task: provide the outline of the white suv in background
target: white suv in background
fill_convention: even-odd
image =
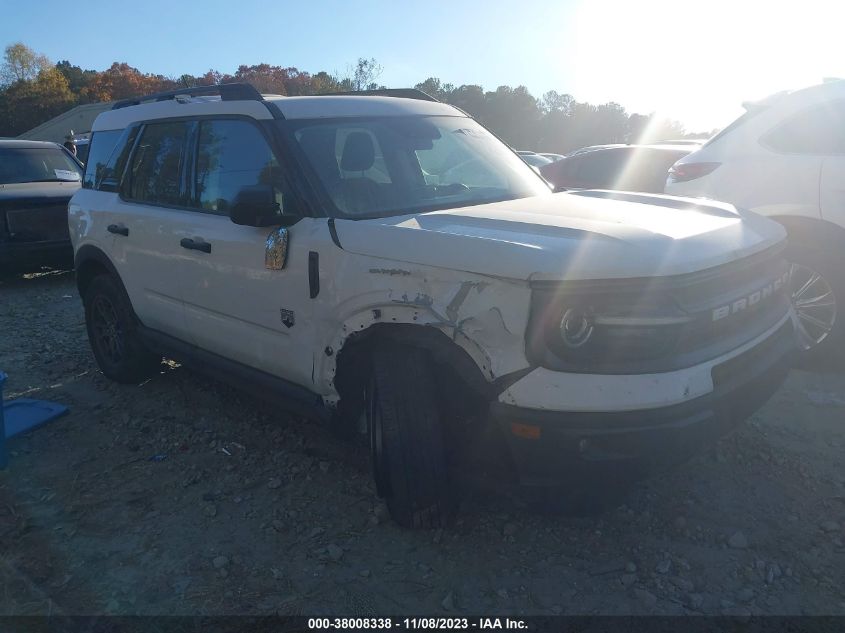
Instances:
[[[786,292],[785,232],[778,224],[723,204],[694,204],[665,197],[604,192],[552,193],[546,183],[510,149],[461,111],[414,91],[387,91],[377,96],[264,97],[248,86],[235,84],[165,93],[120,103],[96,119],[82,187],[68,206],[76,269],[92,350],[105,376],[131,384],[155,372],[164,354],[284,404],[287,408],[332,421],[341,429],[368,431],[376,483],[397,522],[408,527],[445,523],[456,508],[455,464],[462,464],[464,446],[492,434],[503,439],[523,483],[571,483],[583,494],[691,453],[754,411],[777,388],[785,374],[785,357],[794,344],[791,307]]]
[[[836,357],[845,349],[845,81],[834,81],[792,92],[780,93],[760,102],[746,104],[746,113],[705,144],[702,148],[677,162],[670,172],[665,189],[668,194],[721,200],[772,218],[786,227],[789,235],[788,259],[792,262],[791,291],[796,309],[799,338],[809,357]]]

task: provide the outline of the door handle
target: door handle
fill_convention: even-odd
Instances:
[[[111,224],[107,226],[107,231],[111,233],[120,235],[125,236],[129,236],[129,229],[123,225]]]
[[[211,244],[207,242],[201,241],[195,241],[189,238],[181,238],[180,245],[184,248],[191,250],[198,250],[207,253],[211,253]]]

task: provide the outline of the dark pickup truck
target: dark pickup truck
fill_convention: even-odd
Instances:
[[[0,273],[30,271],[44,266],[59,267],[72,265],[72,249],[68,230],[67,209],[69,200],[80,186],[83,166],[67,150],[55,143],[34,141],[0,140]]]

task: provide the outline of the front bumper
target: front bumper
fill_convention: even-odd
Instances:
[[[9,272],[24,272],[34,270],[42,266],[65,267],[71,268],[73,264],[73,250],[70,240],[62,240],[35,242],[0,242],[0,273]]]
[[[792,321],[788,320],[764,340],[753,347],[711,368],[713,391],[676,405],[630,411],[586,412],[553,411],[527,408],[499,402],[491,403],[490,418],[503,429],[521,483],[532,485],[561,484],[588,477],[617,479],[636,477],[687,459],[740,423],[766,402],[782,383],[788,370],[788,357],[795,347]]]

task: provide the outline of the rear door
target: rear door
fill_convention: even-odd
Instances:
[[[114,237],[111,249],[112,259],[129,294],[135,312],[145,326],[184,340],[189,339],[180,287],[178,262],[181,252],[177,235],[183,218],[193,216],[187,209],[187,196],[185,180],[189,142],[196,122],[184,121],[149,122],[139,130],[118,194],[114,194],[108,205],[109,212],[108,225],[104,228]]]

